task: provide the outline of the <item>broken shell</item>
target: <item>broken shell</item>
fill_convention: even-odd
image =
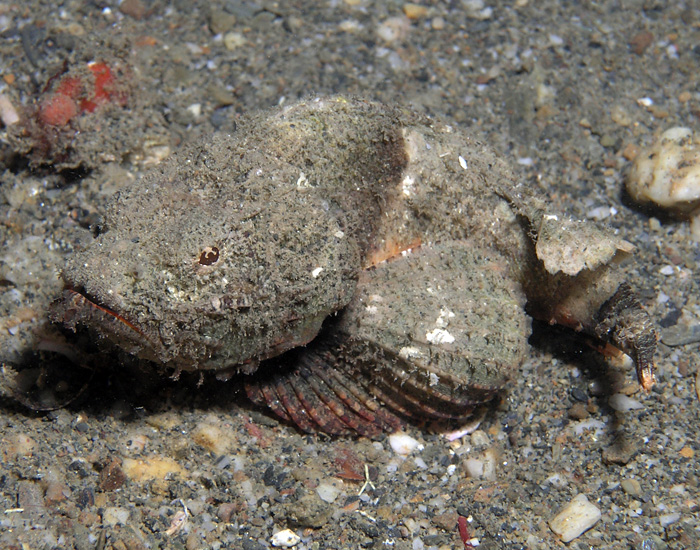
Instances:
[[[641,203],[651,203],[687,216],[691,217],[691,230],[694,240],[700,241],[700,137],[689,128],[683,127],[674,127],[666,131],[648,148],[639,153],[633,163],[626,182],[628,192],[633,199]]]

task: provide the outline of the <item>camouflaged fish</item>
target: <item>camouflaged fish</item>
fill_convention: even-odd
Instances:
[[[63,273],[67,288],[53,311],[53,319],[73,329],[81,324],[130,353],[172,372],[204,370],[245,373],[248,396],[307,431],[372,435],[399,427],[399,416],[424,419],[467,418],[475,405],[490,400],[517,372],[526,354],[532,316],[581,330],[633,357],[641,385],[648,389],[653,383],[656,336],[652,323],[615,265],[632,250],[630,244],[609,232],[551,211],[535,192],[517,181],[508,167],[485,146],[451,127],[422,115],[364,100],[339,96],[309,100],[247,118],[231,135],[218,135],[185,148],[117,195],[107,210],[101,233],[86,247],[74,254]]]

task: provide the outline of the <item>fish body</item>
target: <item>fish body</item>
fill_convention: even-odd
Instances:
[[[171,370],[233,370],[249,374],[248,395],[308,431],[373,433],[397,427],[396,417],[379,406],[378,401],[403,415],[424,418],[459,418],[467,416],[475,404],[487,401],[515,375],[527,351],[531,314],[589,332],[631,354],[649,384],[653,377],[654,330],[638,301],[621,306],[622,275],[616,263],[631,250],[629,244],[604,229],[551,212],[542,198],[517,180],[508,166],[483,144],[430,117],[360,99],[337,96],[304,101],[245,119],[234,132],[189,145],[117,195],[105,214],[102,230],[92,243],[76,253],[63,271],[67,291],[54,309],[54,319],[71,328],[83,325],[130,353]]]

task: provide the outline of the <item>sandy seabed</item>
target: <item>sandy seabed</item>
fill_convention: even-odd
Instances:
[[[26,368],[65,365],[66,379],[45,381],[41,400],[80,395],[66,406],[50,412],[33,412],[8,396],[0,409],[0,547],[12,549],[270,548],[272,535],[289,528],[300,538],[295,549],[460,549],[459,517],[464,516],[480,548],[700,549],[698,339],[677,346],[678,331],[697,335],[699,250],[683,220],[634,205],[622,190],[631,159],[666,128],[699,124],[700,10],[694,2],[431,1],[420,5],[362,0],[303,2],[92,1],[0,3],[0,90],[4,125],[0,130],[0,239],[0,360]],[[204,139],[214,131],[232,131],[240,115],[311,95],[353,94],[409,107],[443,119],[486,142],[518,169],[521,179],[547,195],[554,208],[582,219],[603,219],[638,249],[623,269],[659,328],[658,383],[648,395],[639,391],[629,368],[600,356],[566,331],[535,325],[528,359],[506,393],[486,411],[478,430],[451,443],[428,427],[408,426],[407,432],[422,445],[406,458],[394,452],[387,437],[377,441],[305,435],[250,405],[236,384],[185,376],[179,381],[146,376],[106,358],[100,373],[77,369],[70,347],[46,337],[48,305],[61,293],[60,268],[68,255],[89,240],[109,197],[186,141]],[[590,530],[565,545],[547,523],[580,493],[602,513]]]

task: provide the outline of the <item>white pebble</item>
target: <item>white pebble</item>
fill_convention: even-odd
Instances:
[[[681,517],[680,513],[670,513],[659,516],[659,520],[662,527],[665,528],[672,524],[677,522]]]
[[[275,547],[279,547],[290,548],[296,546],[301,540],[299,536],[290,529],[286,529],[273,534],[270,540],[271,544]]]
[[[411,22],[406,16],[396,16],[387,19],[378,26],[376,32],[379,38],[388,43],[391,43],[402,40],[406,37],[411,27]]]
[[[564,40],[559,36],[554,34],[550,34],[549,37],[550,45],[555,46],[560,46],[564,44]]]
[[[421,469],[427,469],[428,467],[424,460],[420,457],[415,457],[414,461],[417,467]]]
[[[121,507],[105,507],[103,515],[103,523],[109,526],[113,527],[120,524],[123,525],[128,525],[129,521],[130,513],[128,509]]]
[[[0,119],[6,127],[10,126],[19,122],[19,116],[16,110],[7,96],[3,94],[0,94]]]
[[[469,458],[464,461],[464,465],[466,472],[467,476],[471,478],[479,478],[483,477],[484,473],[484,461],[474,458]]]
[[[605,428],[606,424],[602,421],[590,418],[572,424],[573,430],[575,435],[578,436],[591,429],[593,432],[592,436],[594,440],[598,439]]]
[[[567,543],[573,540],[592,527],[601,517],[601,513],[599,509],[587,499],[585,495],[579,494],[554,517],[549,522],[550,527],[555,534],[559,535],[563,542]]]
[[[201,114],[202,110],[201,105],[200,103],[194,103],[187,107],[187,111],[193,116],[197,119]]]
[[[404,433],[395,433],[389,436],[389,442],[394,452],[402,456],[406,456],[415,451],[423,450],[424,446],[414,438]]]
[[[608,401],[609,405],[616,411],[626,411],[640,409],[644,408],[644,404],[623,394],[617,393],[612,395],[611,395]]]
[[[322,483],[317,487],[316,491],[319,497],[325,502],[329,503],[333,503],[337,498],[341,491],[342,485],[343,484],[332,482],[328,483]]]
[[[615,213],[615,209],[608,206],[600,206],[592,209],[587,212],[587,217],[591,219],[601,220],[609,217]]]
[[[224,45],[227,50],[232,51],[242,46],[246,43],[246,39],[241,33],[235,32],[228,32],[223,38]]]

